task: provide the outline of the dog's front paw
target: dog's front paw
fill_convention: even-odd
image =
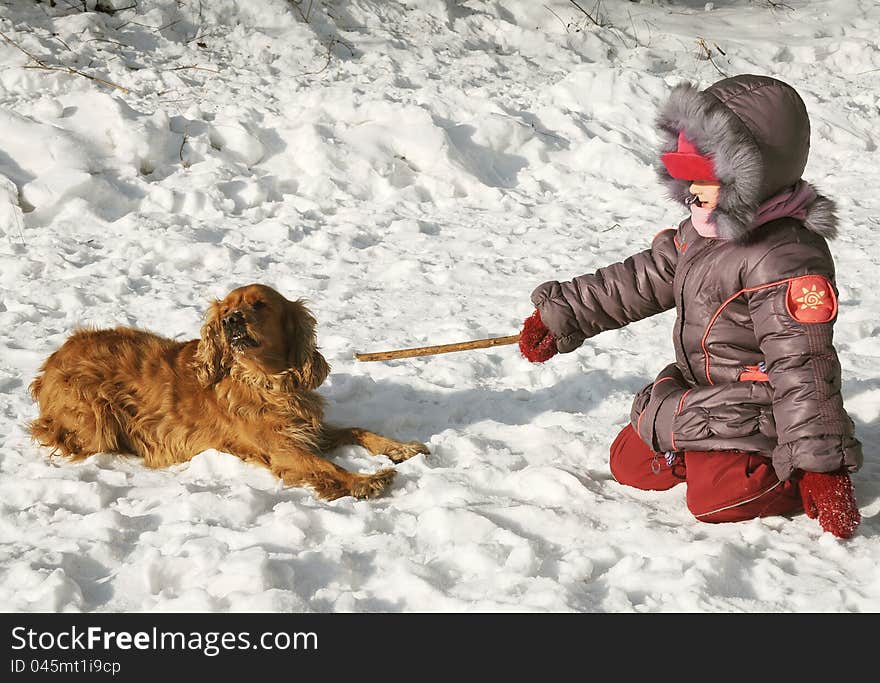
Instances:
[[[384,454],[395,463],[400,463],[409,459],[418,454],[424,454],[426,455],[430,453],[429,449],[422,443],[415,441],[401,443],[397,443],[385,449]]]
[[[351,488],[351,495],[359,499],[372,498],[376,497],[383,493],[391,484],[396,474],[395,470],[391,468],[385,468],[371,475],[358,475],[358,479]]]

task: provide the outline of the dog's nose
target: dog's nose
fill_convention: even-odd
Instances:
[[[236,310],[224,316],[221,321],[224,328],[228,328],[243,325],[245,321],[242,313]]]

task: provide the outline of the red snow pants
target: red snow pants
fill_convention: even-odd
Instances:
[[[627,425],[615,439],[610,452],[610,468],[613,476],[619,483],[645,490],[666,490],[686,481],[686,501],[689,510],[698,520],[711,523],[740,521],[761,517],[792,513],[803,510],[797,482],[793,480],[781,482],[775,474],[770,458],[757,454],[738,451],[687,451],[678,455],[668,464],[665,455],[656,453],[645,444],[631,426]]]

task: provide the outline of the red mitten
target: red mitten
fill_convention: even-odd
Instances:
[[[852,536],[861,519],[850,478],[845,470],[827,473],[805,472],[799,484],[804,510],[809,518],[817,518],[822,529],[844,539]]]
[[[519,347],[523,356],[531,362],[545,362],[555,355],[557,351],[555,340],[552,334],[541,320],[539,311],[535,310],[533,314],[525,320],[520,336]]]

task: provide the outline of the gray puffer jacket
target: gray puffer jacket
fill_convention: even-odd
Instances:
[[[659,233],[650,248],[623,261],[566,282],[545,282],[532,293],[532,300],[562,353],[577,349],[585,339],[675,307],[677,312],[673,336],[676,361],[635,397],[631,420],[642,439],[656,451],[738,450],[770,454],[779,479],[788,479],[798,470],[824,472],[844,467],[853,472],[862,465],[862,450],[842,401],[840,364],[831,338],[837,310],[834,264],[825,239],[836,236],[837,224],[833,203],[810,189],[801,179],[809,149],[810,123],[802,100],[791,87],[773,78],[747,75],[724,79],[701,92],[689,84],[677,86],[657,120],[666,151],[675,150],[680,129],[711,160],[721,186],[718,205],[711,215],[721,239],[700,237],[688,217],[677,229]],[[806,187],[812,200],[793,215],[765,210],[778,197]],[[671,178],[661,164],[657,170],[675,200],[687,198],[689,182]],[[810,319],[811,308],[819,311],[818,319]]]

